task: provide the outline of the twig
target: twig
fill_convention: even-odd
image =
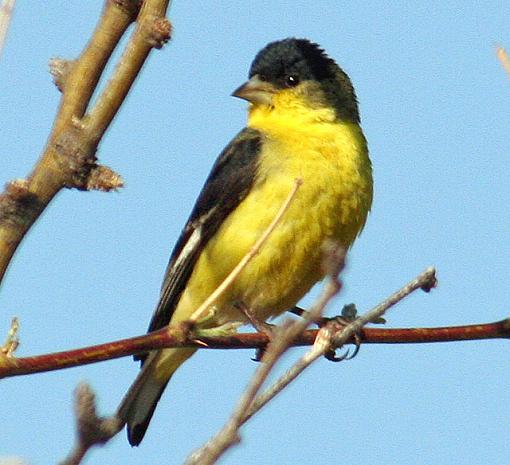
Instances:
[[[327,304],[338,292],[342,288],[337,276],[344,267],[345,249],[341,249],[341,253],[336,253],[337,249],[330,248],[325,260],[327,271],[330,273],[319,298],[310,310],[299,320],[289,321],[276,330],[259,366],[252,377],[229,420],[219,432],[205,444],[190,455],[184,465],[212,465],[226,450],[239,441],[238,430],[245,421],[246,414],[259,391],[277,362],[299,334],[303,332],[310,323],[319,317]]]
[[[19,330],[19,321],[15,316],[11,321],[11,325],[9,330],[7,334],[6,340],[3,346],[0,346],[0,358],[3,354],[6,358],[13,358],[15,352],[19,345],[19,338],[18,334]]]
[[[319,331],[318,336],[311,350],[302,357],[280,378],[269,388],[260,395],[256,397],[259,390],[277,361],[292,342],[292,336],[295,332],[304,330],[311,321],[316,321],[321,314],[325,306],[340,289],[340,284],[333,273],[326,284],[322,294],[310,310],[304,314],[304,322],[300,320],[290,324],[279,334],[275,335],[275,341],[271,343],[263,359],[263,363],[255,373],[228,422],[215,436],[199,449],[191,454],[186,461],[184,465],[212,465],[229,448],[239,442],[239,428],[317,359],[333,349],[342,345],[366,324],[376,320],[382,316],[385,311],[415,290],[421,288],[428,291],[436,285],[435,272],[434,268],[430,268],[380,304],[339,331],[333,324],[327,325]],[[342,259],[337,268],[339,272],[343,267]]]
[[[334,320],[319,330],[316,340],[311,350],[302,356],[286,373],[255,399],[245,418],[245,422],[254,415],[316,360],[327,353],[344,345],[367,324],[374,321],[383,316],[385,312],[417,289],[423,289],[428,292],[432,288],[436,286],[435,269],[430,267],[413,280],[372,309],[346,326],[342,324],[338,325]]]
[[[510,58],[504,48],[500,46],[499,45],[496,49],[496,53],[499,60],[504,69],[509,76],[510,76]]]
[[[205,301],[200,306],[190,317],[190,322],[195,322],[202,318],[204,314],[214,303],[233,283],[237,277],[250,261],[255,257],[274,230],[291,204],[298,190],[302,183],[302,179],[296,179],[292,189],[275,216],[273,220],[264,232],[259,238],[250,250],[236,266],[225,279]]]
[[[0,456],[0,465],[28,465],[28,462],[26,461],[22,458],[18,456]]]
[[[120,58],[117,67],[102,93],[99,97],[97,103],[83,120],[83,126],[92,142],[96,145],[104,134],[118,111],[152,49],[155,48],[160,49],[169,39],[171,35],[171,23],[164,17],[170,0],[145,0],[137,20],[137,25],[123,54]]]
[[[75,409],[77,436],[75,445],[65,460],[60,463],[60,465],[78,465],[83,459],[90,448],[96,445],[103,445],[119,432],[123,426],[115,416],[109,417],[99,417],[97,414],[95,395],[90,386],[86,383],[82,383],[75,389]]]
[[[3,50],[8,29],[10,24],[15,3],[15,0],[4,0],[0,7],[0,56]]]

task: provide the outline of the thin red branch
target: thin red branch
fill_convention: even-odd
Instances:
[[[265,347],[269,341],[266,335],[258,333],[235,334],[228,336],[195,338],[192,333],[178,326],[167,328],[145,335],[82,348],[30,357],[0,357],[0,379],[10,377],[56,370],[113,359],[168,347],[194,347],[214,349],[251,349]],[[510,318],[492,323],[449,327],[427,328],[363,328],[359,335],[362,344],[404,344],[448,342],[490,339],[510,339]],[[314,344],[318,330],[307,330],[295,339],[292,346],[306,346]],[[354,343],[352,338],[347,342]]]
[[[510,339],[510,319],[506,319],[495,322],[470,325],[429,328],[400,328],[388,329],[372,328],[363,330],[362,338],[362,342],[366,343],[389,344],[408,344],[425,343],[452,342],[474,340],[497,339]],[[368,340],[365,340],[365,336],[368,336]]]

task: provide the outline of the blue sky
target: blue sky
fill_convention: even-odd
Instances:
[[[244,124],[246,104],[228,95],[245,80],[253,55],[269,41],[290,36],[307,37],[321,44],[351,76],[359,98],[363,125],[374,165],[375,201],[366,228],[350,254],[343,293],[329,306],[328,314],[336,314],[344,303],[355,302],[361,312],[371,307],[429,265],[437,266],[440,285],[432,294],[417,293],[387,314],[388,326],[437,326],[494,321],[508,316],[510,305],[509,121],[510,81],[495,57],[496,44],[510,46],[509,2],[440,1],[423,2],[263,1],[253,2],[174,2],[169,14],[175,29],[173,40],[161,51],[154,52],[101,145],[99,159],[123,175],[127,187],[114,194],[61,192],[27,237],[16,256],[0,292],[0,333],[6,332],[12,315],[20,317],[22,343],[18,355],[30,355],[107,341],[144,332],[156,301],[168,256],[200,188],[217,154]],[[508,344],[505,340],[408,346],[365,346],[353,361],[336,364],[321,360],[243,429],[242,444],[223,457],[222,464],[314,463],[389,464],[503,464],[510,460],[509,423]],[[89,37],[102,7],[101,1],[18,1],[0,65],[0,126],[2,182],[27,175],[40,153],[52,124],[59,97],[46,71],[50,56],[76,57]],[[87,464],[178,464],[222,425],[255,367],[251,351],[203,351],[182,367],[166,391],[142,446],[131,450],[123,432],[108,445],[91,453]],[[137,373],[137,365],[128,358],[71,370],[3,380],[0,386],[1,424],[0,457],[19,455],[32,465],[55,463],[65,456],[73,441],[72,391],[79,381],[87,380],[97,392],[101,413],[110,414]],[[288,364],[303,351],[295,349],[284,360]]]

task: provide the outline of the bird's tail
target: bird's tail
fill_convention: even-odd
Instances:
[[[141,443],[158,402],[169,380],[178,367],[193,354],[196,349],[182,349],[165,349],[151,354],[145,361],[139,374],[122,401],[117,412],[118,418],[127,424],[128,441],[133,446],[137,446]]]

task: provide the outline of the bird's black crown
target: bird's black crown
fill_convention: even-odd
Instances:
[[[257,74],[265,80],[276,83],[278,79],[286,75],[295,75],[299,76],[301,80],[321,80],[334,77],[334,72],[337,67],[336,63],[330,58],[326,54],[317,44],[313,43],[306,39],[302,39],[289,38],[283,40],[270,43],[257,54],[250,68],[249,77]]]

